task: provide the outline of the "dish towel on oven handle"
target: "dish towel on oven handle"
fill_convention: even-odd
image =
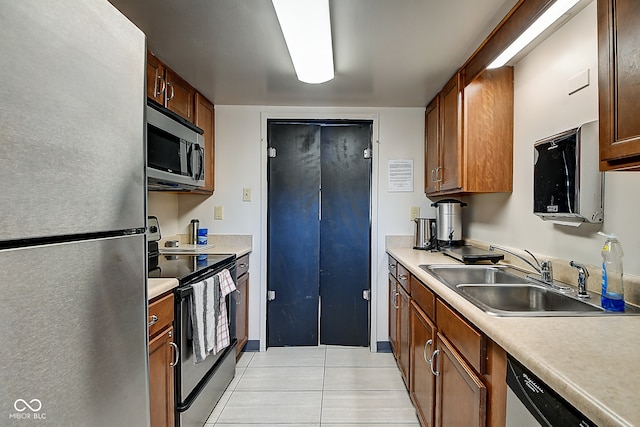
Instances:
[[[215,345],[214,354],[220,351],[230,345],[230,341],[229,320],[227,314],[225,299],[226,296],[236,290],[236,286],[228,269],[224,269],[214,277],[218,279],[220,292],[219,299],[219,314],[217,324],[216,333],[217,337]]]
[[[213,277],[192,285],[193,292],[191,296],[190,313],[191,321],[193,332],[192,340],[194,359],[194,363],[200,363],[210,354],[212,345],[207,343],[207,332],[209,328],[215,330],[215,317],[214,308],[217,304],[213,304],[214,298],[214,289],[215,287]]]

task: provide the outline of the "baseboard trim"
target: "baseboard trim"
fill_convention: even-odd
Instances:
[[[245,352],[259,352],[260,350],[260,341],[258,340],[248,340],[243,350]]]
[[[378,341],[377,344],[377,352],[382,353],[390,353],[392,352],[391,345],[389,341]]]

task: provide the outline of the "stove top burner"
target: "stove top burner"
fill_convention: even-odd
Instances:
[[[216,269],[235,262],[235,254],[212,254],[208,255],[204,254],[198,255],[176,255],[163,254],[149,257],[149,267],[148,278],[176,278],[182,283],[207,270]],[[155,260],[157,260],[157,265],[153,267]]]

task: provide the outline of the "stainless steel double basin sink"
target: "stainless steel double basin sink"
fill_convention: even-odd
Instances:
[[[539,282],[516,269],[505,266],[489,265],[419,265],[422,269],[452,289],[488,314],[496,316],[594,316],[618,314],[629,314],[636,315],[640,314],[640,310],[636,307],[627,305],[624,312],[617,313],[604,310],[599,303],[599,295],[594,294],[588,299],[579,299],[576,295],[576,290],[569,287],[555,287]]]

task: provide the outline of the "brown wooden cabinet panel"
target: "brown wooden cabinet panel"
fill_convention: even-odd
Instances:
[[[440,114],[441,132],[441,157],[442,159],[441,168],[438,172],[439,186],[439,191],[445,191],[461,189],[460,175],[462,166],[461,158],[462,154],[462,98],[463,94],[460,85],[460,73],[457,73],[444,87],[441,92],[441,110]]]
[[[438,330],[449,339],[458,350],[458,351],[476,371],[482,374],[486,372],[486,339],[485,335],[479,332],[457,313],[447,306],[441,300],[437,300],[436,305],[436,315]]]
[[[237,281],[236,310],[236,337],[238,341],[236,348],[237,357],[241,353],[248,340],[248,309],[249,287],[249,273],[245,273],[238,277]]]
[[[149,371],[150,409],[151,427],[156,427],[174,426],[174,373],[172,365],[176,356],[173,340],[174,300],[173,294],[169,292],[154,299],[149,305]]]
[[[388,309],[389,316],[388,320],[390,345],[393,353],[397,360],[399,356],[398,351],[399,350],[398,343],[398,307],[399,309],[398,300],[398,293],[397,289],[399,286],[395,278],[390,273],[389,278],[389,288]]]
[[[405,383],[409,388],[410,382],[409,372],[410,362],[410,299],[409,295],[402,286],[399,286],[397,299],[398,307],[398,357],[397,361]]]
[[[425,116],[425,189],[425,194],[436,193],[439,189],[437,178],[438,168],[441,164],[440,151],[440,118],[439,111],[440,97],[438,95],[430,102],[426,109]]]
[[[428,196],[450,194],[464,194],[512,191],[513,171],[513,70],[510,66],[486,71],[462,88],[463,75],[460,71],[444,87],[437,98],[428,105],[427,110],[425,137],[425,191]],[[434,136],[435,105],[439,105],[438,119],[439,137]]]
[[[638,115],[640,108],[640,58],[637,50],[640,45],[640,3],[636,0],[599,0],[598,5],[599,71],[599,115],[600,137],[600,170],[607,170],[631,168],[640,170],[640,119]]]
[[[149,367],[150,407],[151,427],[160,427],[173,426],[174,422],[174,378],[173,369],[171,365],[174,361],[174,350],[171,344],[173,341],[173,328],[169,327],[164,330],[154,338],[150,340],[149,347]]]
[[[433,361],[438,373],[436,380],[436,396],[435,425],[445,427],[481,427],[486,425],[487,399],[487,389],[483,382],[459,354],[448,340],[437,332],[436,347],[438,352]]]
[[[195,125],[203,129],[203,133],[205,148],[205,185],[192,193],[209,194],[213,194],[214,190],[215,162],[215,111],[213,103],[212,103],[199,93],[195,93]]]
[[[164,105],[164,98],[166,89],[165,74],[165,67],[154,55],[147,51],[147,87],[146,91],[148,97],[161,104]]]
[[[432,321],[435,320],[435,307],[436,301],[435,294],[414,276],[410,276],[411,290],[411,297],[417,304],[420,308]]]
[[[147,53],[147,96],[167,108],[191,122],[195,121],[194,109],[195,105],[195,89],[175,72],[167,66],[148,50]]]
[[[166,79],[166,107],[171,110],[190,121],[195,122],[194,112],[195,94],[195,89],[171,69],[167,68],[165,73]]]
[[[463,188],[468,192],[511,192],[513,188],[513,111],[514,107],[513,90],[513,67],[503,67],[495,70],[486,70],[464,88],[464,173]]]
[[[415,299],[411,304],[411,336],[410,369],[410,394],[422,426],[433,427],[435,400],[435,377],[431,371],[431,366],[429,360],[435,349],[436,330],[435,326],[415,302]]]

